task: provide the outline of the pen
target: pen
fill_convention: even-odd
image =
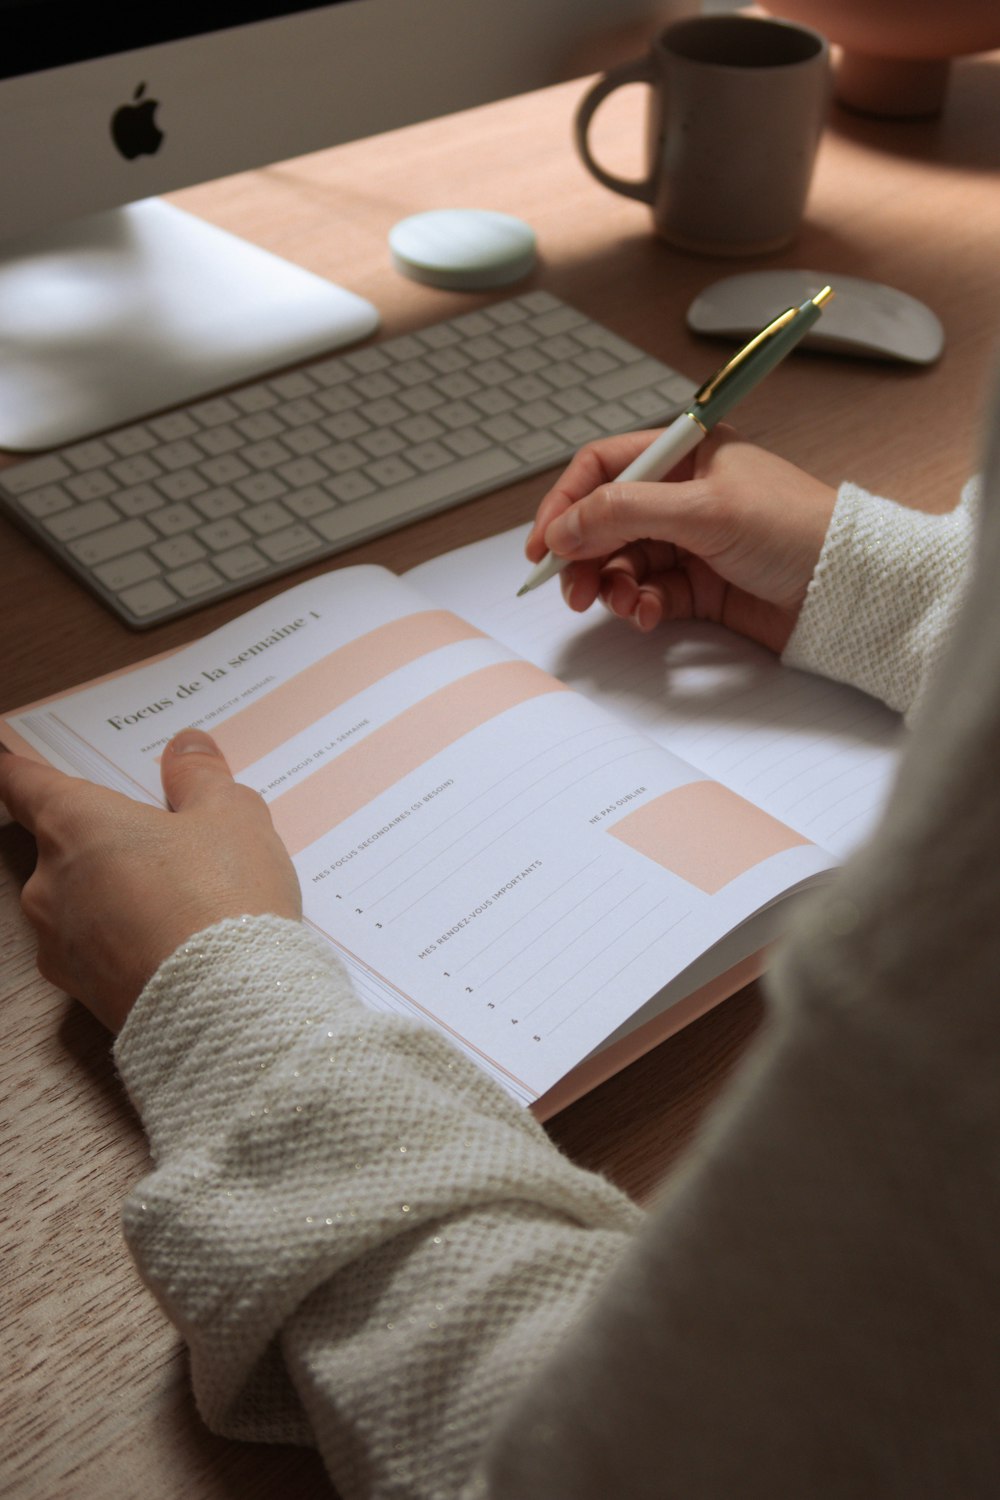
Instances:
[[[697,390],[689,406],[618,476],[617,482],[656,481],[664,477],[709,434],[713,427],[797,345],[835,293],[830,286],[826,286],[799,306],[788,308],[757,334]],[[516,595],[522,597],[557,574],[573,559],[548,554],[537,564]]]

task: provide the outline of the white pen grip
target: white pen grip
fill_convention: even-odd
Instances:
[[[615,483],[635,481],[656,481],[665,477],[706,435],[706,430],[686,411],[676,418],[616,479]],[[518,592],[523,596],[558,574],[572,559],[565,559],[548,552]]]
[[[685,411],[628,465],[616,479],[617,484],[635,481],[657,481],[662,479],[690,452],[706,437],[705,429]]]

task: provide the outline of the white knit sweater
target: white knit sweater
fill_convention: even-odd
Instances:
[[[125,1233],[144,1277],[189,1345],[196,1401],[211,1428],[234,1437],[316,1443],[341,1497],[590,1500],[624,1497],[968,1497],[1000,1494],[1000,1297],[994,1259],[1000,1212],[1000,1098],[995,1000],[1000,992],[1000,590],[1000,480],[994,463],[980,571],[947,669],[925,690],[968,566],[975,498],[945,518],[920,517],[846,485],[787,660],[863,685],[907,713],[923,706],[896,795],[876,841],[812,907],[770,979],[771,1024],[655,1209],[645,1216],[606,1182],[569,1164],[533,1120],[434,1032],[363,1010],[330,952],[298,925],[266,917],[221,923],[166,961],[138,1001],[116,1045],[117,1064],[148,1131],[154,1165],[125,1205]]]

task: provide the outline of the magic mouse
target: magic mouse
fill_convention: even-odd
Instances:
[[[731,275],[700,292],[688,309],[687,322],[692,331],[713,335],[751,336],[789,306],[798,305],[829,283],[835,294],[803,341],[803,346],[836,353],[928,364],[937,359],[944,345],[943,327],[934,313],[919,300],[890,286],[852,276],[791,269],[776,269]]]

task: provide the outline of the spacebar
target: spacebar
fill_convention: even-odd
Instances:
[[[327,541],[336,542],[372,533],[412,516],[436,510],[452,502],[470,497],[507,477],[523,473],[523,466],[517,458],[501,449],[488,449],[481,453],[385,488],[352,504],[346,505],[333,512],[310,517],[311,524]]]

